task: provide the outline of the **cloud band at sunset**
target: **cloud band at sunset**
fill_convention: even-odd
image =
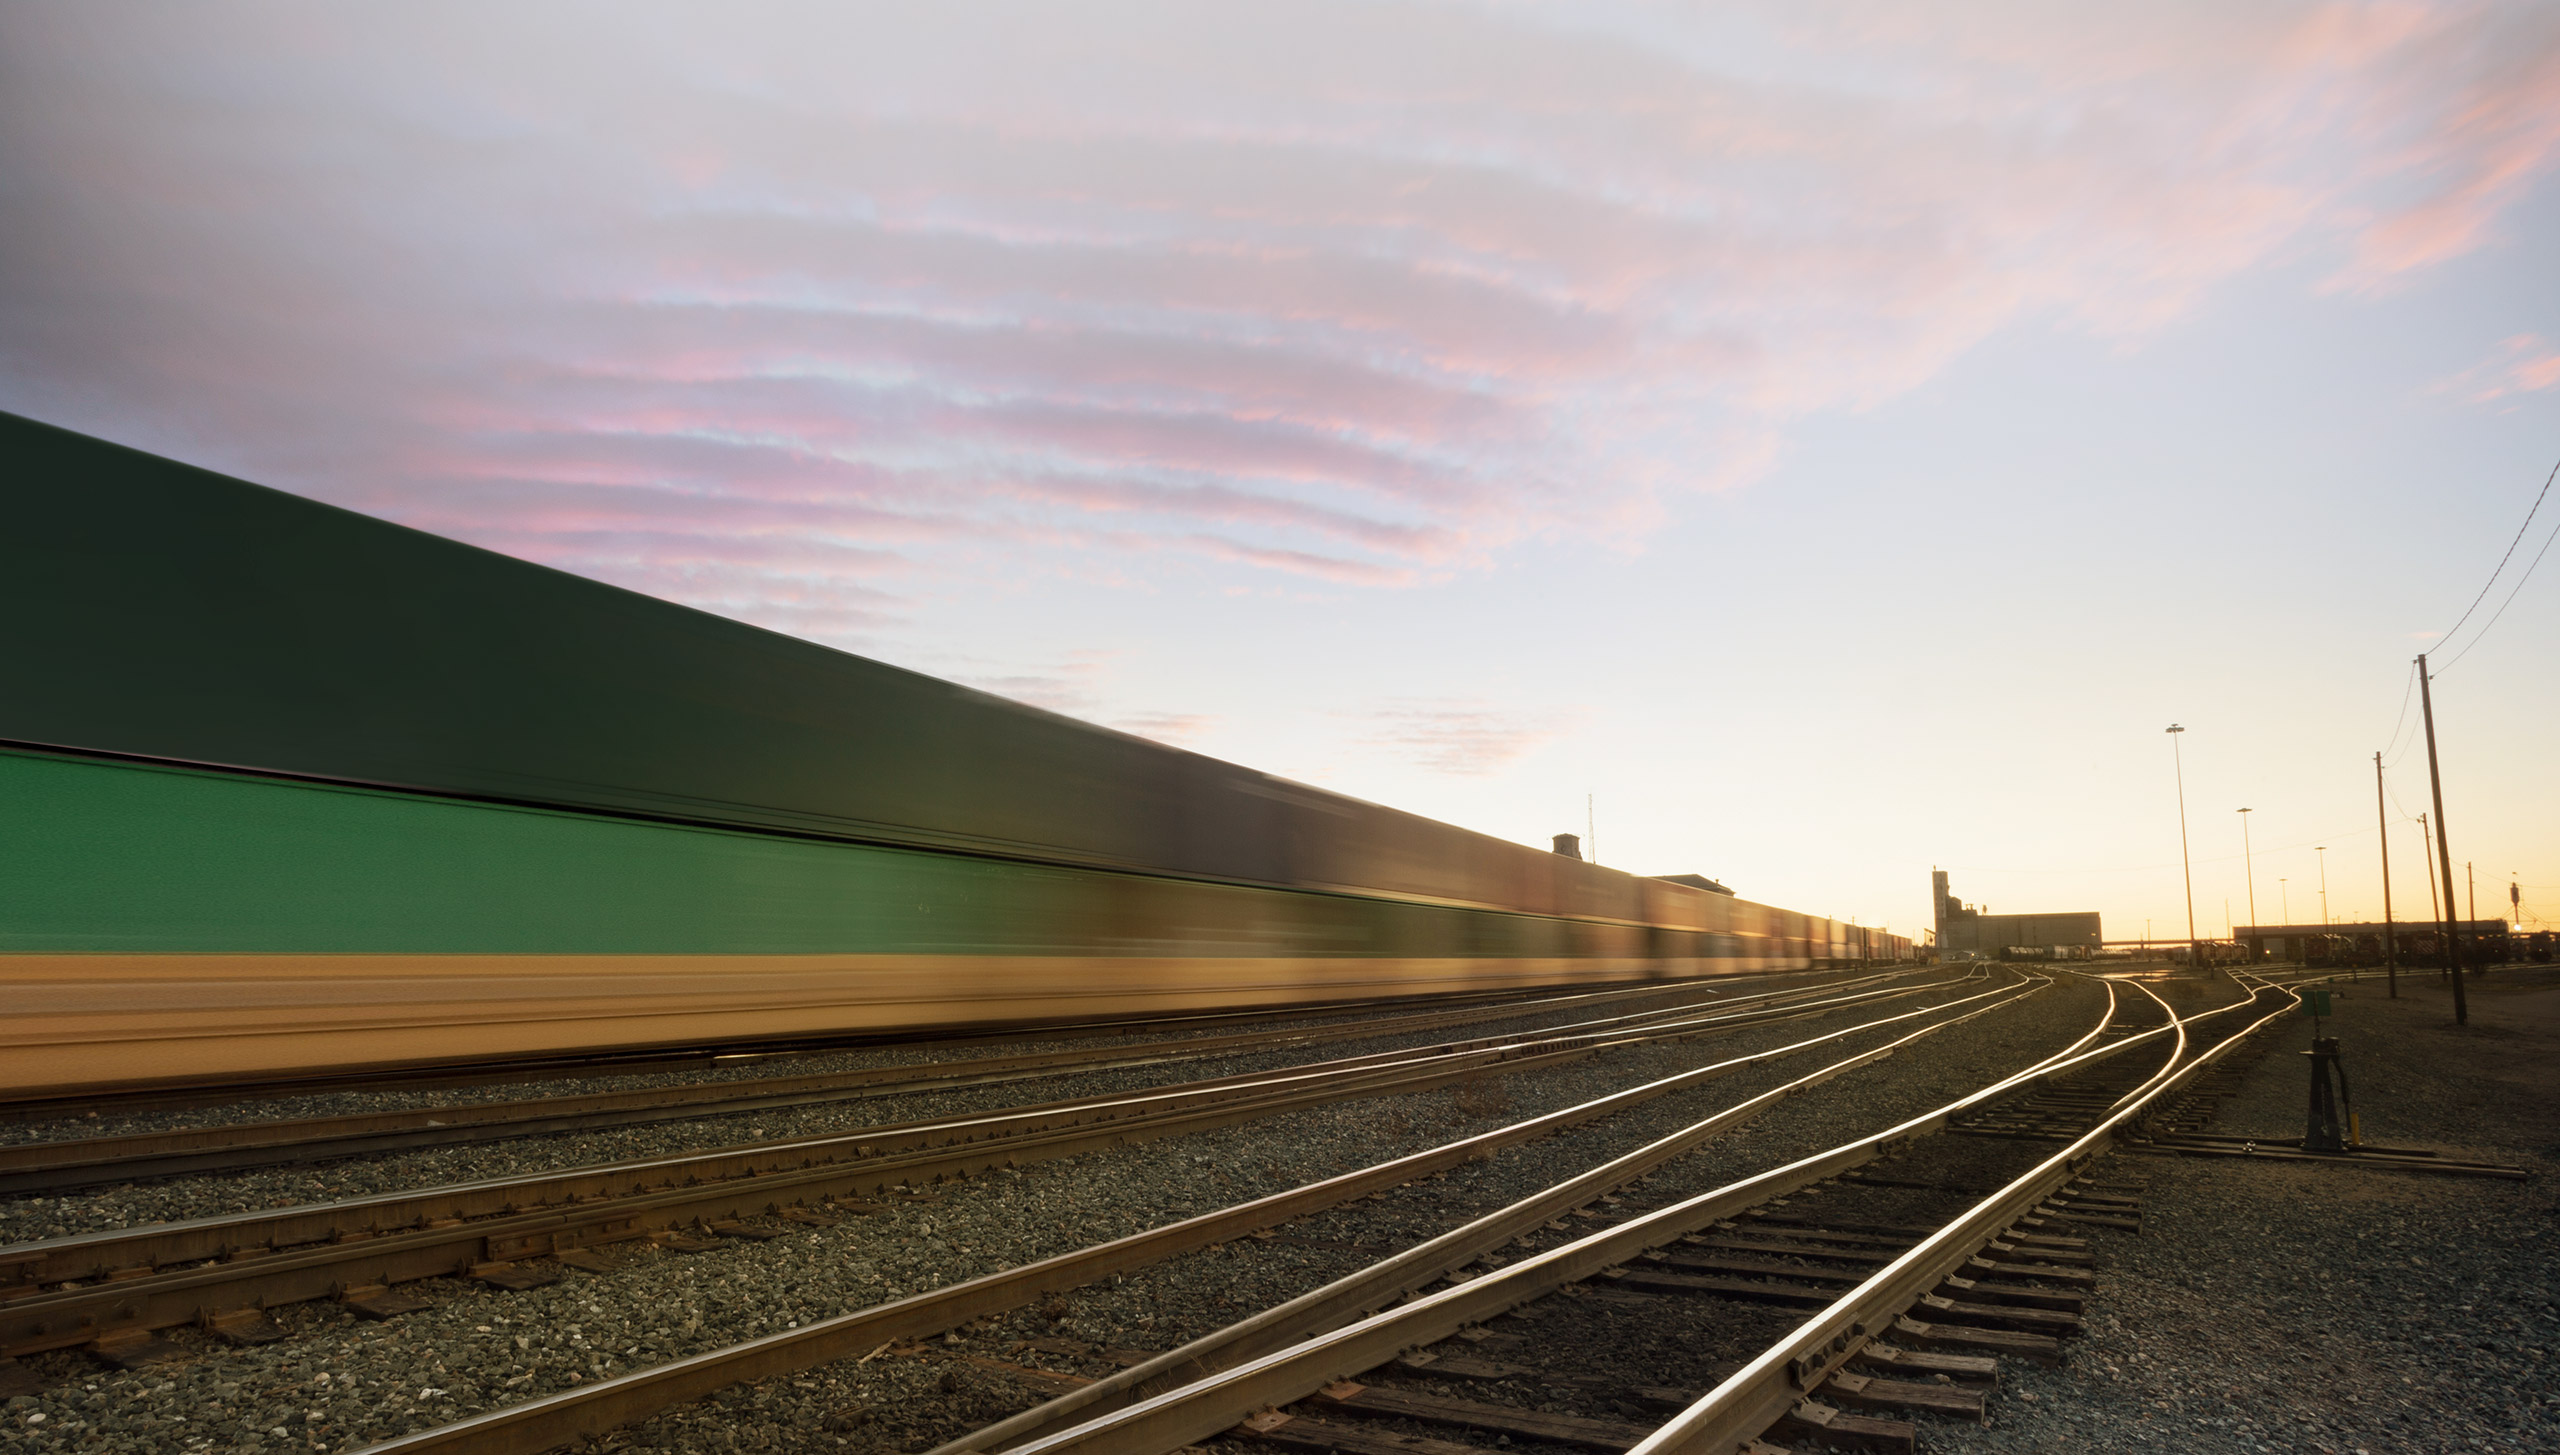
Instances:
[[[1960,23],[1891,6],[1640,7],[1317,4],[1280,8],[958,5],[903,7],[20,7],[0,22],[0,152],[10,216],[0,365],[9,407],[184,454],[407,522],[823,640],[860,644],[939,577],[1201,558],[1330,586],[1388,586],[1469,570],[1537,532],[1638,533],[1664,491],[1746,481],[1806,418],[1894,398],[1994,331],[2027,323],[2139,335],[2236,272],[2309,254],[2332,284],[2365,290],[2474,249],[2560,144],[2560,13],[2543,6],[2195,4],[2120,12],[1967,5]]]

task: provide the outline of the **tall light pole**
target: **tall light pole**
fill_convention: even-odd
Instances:
[[[2188,851],[2186,818],[2183,801],[2182,753],[2179,744],[2185,728],[2173,722],[2165,731],[2171,736],[2173,748],[2173,764],[2176,775],[2181,831],[2182,875],[2184,880],[2190,949],[2190,968],[2198,965],[2201,959],[2195,933],[2193,914],[2191,862]]]
[[[2288,927],[2292,925],[2289,908],[2289,877],[2280,876],[2280,893],[2284,922]]]
[[[2325,846],[2315,847],[2315,854],[2319,856],[2318,861],[2319,869],[2321,902],[2323,907],[2324,928],[2332,923],[2328,905],[2325,878]]]
[[[2441,919],[2441,915],[2435,883],[2435,861],[2427,814],[2422,812],[2416,816],[2422,830],[2422,856],[2425,860],[2430,894],[2430,919]]]
[[[2259,923],[2254,903],[2254,871],[2253,858],[2249,840],[2249,815],[2253,810],[2247,806],[2237,810],[2244,835],[2244,863],[2248,885],[2248,905],[2253,927]],[[2253,963],[2256,957],[2254,949],[2250,955]]]

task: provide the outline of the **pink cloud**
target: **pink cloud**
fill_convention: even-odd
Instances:
[[[2238,274],[2308,255],[2332,261],[2339,288],[2376,288],[2483,247],[2560,147],[2560,12],[2528,3],[2046,5],[1417,6],[1311,4],[1286,13],[885,11],[785,4],[749,26],[668,10],[601,27],[571,11],[18,9],[0,17],[0,176],[12,201],[11,285],[0,301],[0,403],[644,589],[849,644],[898,621],[933,584],[1043,568],[1136,579],[1180,556],[1338,587],[1389,589],[1480,566],[1541,532],[1644,533],[1672,491],[1748,484],[1807,420],[1892,400],[2000,330],[2061,325],[2136,342]],[[2480,399],[2552,387],[2551,351],[2531,344],[2447,386]]]
[[[2538,392],[2560,386],[2560,348],[2528,332],[2505,339],[2489,358],[2437,384],[2433,392],[2451,394],[2473,403],[2485,403],[2515,395]]]
[[[1564,731],[1564,725],[1551,714],[1521,714],[1476,701],[1403,701],[1386,704],[1365,716],[1358,742],[1432,771],[1461,776],[1484,776],[1497,772]]]

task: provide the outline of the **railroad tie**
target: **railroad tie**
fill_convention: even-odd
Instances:
[[[1921,1320],[1906,1316],[1895,1321],[1890,1333],[1899,1341],[1926,1349],[1967,1351],[1978,1354],[2009,1355],[2050,1367],[2062,1364],[2060,1340],[2049,1335]]]
[[[1816,1445],[1908,1455],[1916,1449],[1916,1432],[1908,1422],[1848,1412],[1812,1398],[1799,1401],[1770,1432],[1783,1439],[1803,1439]]]
[[[2094,1285],[2095,1275],[2087,1269],[2025,1260],[2009,1261],[1978,1255],[1968,1260],[1963,1270],[1964,1276],[1978,1281],[2015,1282],[2027,1281],[2064,1284],[2085,1287]]]
[[[1771,1277],[1799,1282],[1853,1286],[1866,1276],[1867,1270],[1849,1270],[1808,1267],[1769,1259],[1654,1251],[1642,1255],[1642,1261],[1680,1272]]]
[[[1998,1305],[2041,1309],[2071,1314],[2076,1317],[2084,1313],[2085,1301],[2081,1294],[2006,1287],[1951,1274],[1940,1282],[1938,1292],[1940,1296],[1981,1305]]]
[[[425,1301],[392,1292],[386,1285],[368,1284],[345,1288],[338,1294],[338,1303],[360,1318],[377,1321],[384,1321],[429,1307]]]
[[[1913,1312],[1929,1317],[1933,1322],[1963,1324],[2041,1334],[2059,1338],[2080,1332],[2084,1322],[2078,1314],[2042,1309],[1946,1298],[1933,1293],[1922,1296],[1913,1306]]]
[[[1347,1455],[1492,1455],[1484,1447],[1431,1437],[1383,1431],[1359,1425],[1267,1410],[1237,1426],[1233,1433],[1290,1448]]]
[[[1862,1409],[1912,1409],[1984,1422],[1987,1417],[1987,1392],[1981,1389],[1844,1372],[1831,1374],[1817,1392],[1829,1401]]]
[[[560,1275],[557,1268],[530,1267],[513,1261],[492,1261],[473,1264],[468,1270],[469,1277],[497,1288],[512,1292],[521,1292],[558,1282]]]
[[[249,1346],[279,1342],[289,1337],[287,1331],[273,1321],[264,1309],[252,1306],[219,1312],[208,1312],[203,1319],[203,1326],[222,1341],[237,1346]]]
[[[1946,1353],[1942,1351],[1903,1348],[1884,1342],[1870,1342],[1851,1357],[1850,1364],[1856,1368],[1908,1380],[1943,1379],[1955,1385],[1988,1390],[1996,1387],[1999,1380],[1999,1361],[1992,1357]]]
[[[1642,1441],[1652,1433],[1652,1428],[1621,1421],[1553,1413],[1342,1382],[1325,1388],[1308,1402],[1326,1411],[1411,1420],[1521,1439],[1538,1439],[1616,1454]]]
[[[1763,1302],[1803,1308],[1825,1308],[1838,1299],[1841,1290],[1831,1287],[1622,1268],[1605,1271],[1601,1276],[1620,1289],[1662,1293],[1700,1293],[1752,1302]]]
[[[127,1328],[103,1333],[87,1347],[92,1354],[114,1367],[129,1370],[188,1357],[188,1351],[147,1329]]]

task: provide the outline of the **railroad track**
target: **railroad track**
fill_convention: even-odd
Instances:
[[[1999,1354],[2050,1360],[2075,1326],[2089,1261],[2068,1227],[2126,1220],[2135,1204],[2088,1175],[2113,1138],[2290,1005],[2291,996],[2264,988],[2223,1007],[2077,1050],[1884,1131],[1705,1194],[1641,1213],[1613,1212],[1595,1233],[1530,1239],[1518,1257],[1458,1270],[1455,1283],[1346,1322],[1313,1294],[936,1451],[1157,1452],[1229,1432],[1283,1447],[1460,1454],[1448,1431],[1590,1449],[1734,1451],[1799,1444],[1909,1449],[1911,1428],[1881,1411],[1920,1409],[1976,1416]],[[2055,1088],[2090,1088],[2104,1097],[2071,1137],[1931,1135]],[[2129,1058],[2157,1047],[2157,1070]]]
[[[991,1043],[1106,1038],[1335,1015],[1369,1016],[1419,1005],[1442,1007],[1515,1003],[1549,998],[1540,994],[1495,990],[1143,1016],[1006,1025],[923,1034],[895,1032],[719,1042],[707,1045],[444,1062],[262,1078],[236,1077],[127,1088],[22,1096],[0,1101],[0,1124],[177,1111],[339,1094],[443,1090],[472,1086],[604,1077],[702,1072],[749,1063],[883,1048],[949,1050]],[[1739,976],[1706,977],[1701,983],[1734,985],[1824,972],[1775,971]],[[1640,993],[1676,982],[1647,982],[1588,994]]]
[[[828,1225],[870,1209],[868,1199],[972,1172],[1226,1125],[1331,1101],[1408,1093],[1580,1060],[1612,1046],[1697,1037],[1920,995],[1938,987],[1884,983],[1831,993],[1783,991],[1744,1008],[1681,1006],[1606,1016],[1513,1039],[1486,1038],[1010,1110],[338,1202],[60,1238],[0,1250],[0,1355],[80,1346],[128,1366],[167,1355],[154,1331],[195,1323],[243,1344],[281,1336],[264,1311],[289,1302],[334,1297],[364,1315],[391,1316],[408,1308],[395,1286],[422,1277],[463,1274],[505,1287],[528,1287],[556,1276],[557,1263],[591,1265],[613,1243],[652,1237],[681,1250],[713,1237],[765,1237],[793,1226]]]
[[[382,1448],[539,1450],[628,1422],[732,1383],[864,1352],[886,1342],[915,1338],[1181,1253],[1218,1244],[1449,1171],[1507,1146],[1578,1125],[1732,1072],[1870,1033],[1891,1038],[1740,1103],[1553,1192],[1554,1207],[1537,1215],[1549,1221],[1571,1204],[1621,1187],[1704,1140],[1845,1072],[1889,1057],[1908,1042],[2007,1006],[2040,987],[2045,977],[2002,976],[1989,988],[1972,987],[1941,1004],[1908,1009],[1724,1062],[1697,1068],[1405,1157],[1136,1235],[690,1359],[392,1443]],[[1452,1270],[1479,1254],[1440,1243],[1412,1253],[1426,1262],[1438,1257]],[[1419,1285],[1446,1270],[1416,1263],[1403,1274]],[[1496,1245],[1517,1233],[1477,1231]]]
[[[1672,999],[1655,1014],[1679,1014],[1710,1004],[1745,1007],[1791,997],[1815,998],[1910,972],[1892,972],[1808,988],[1791,987],[1739,996],[1729,994],[1730,980],[1662,983],[1317,1025],[1296,1024],[1274,1029],[916,1064],[862,1067],[796,1076],[652,1086],[582,1095],[458,1103],[334,1116],[246,1122],[109,1136],[38,1141],[0,1146],[0,1196],[43,1195],[119,1183],[327,1161],[349,1157],[667,1122],[765,1113],[926,1092],[1178,1063],[1307,1045],[1360,1040],[1653,999]]]

